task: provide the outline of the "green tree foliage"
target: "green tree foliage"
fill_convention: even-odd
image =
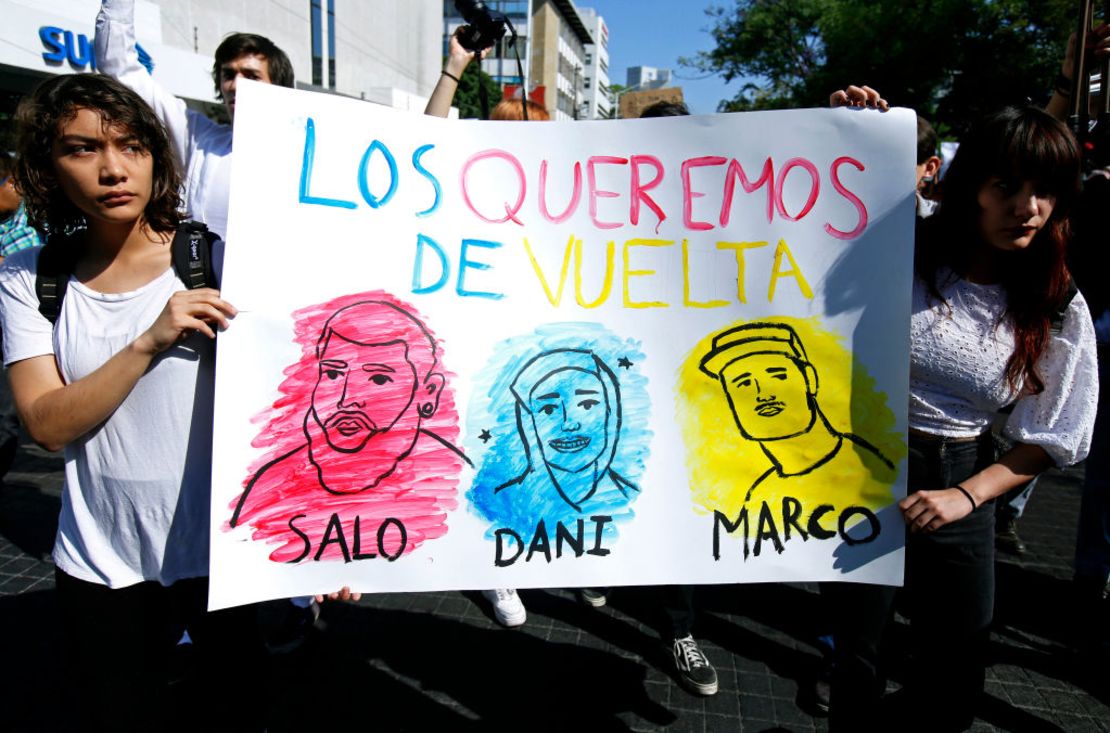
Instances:
[[[619,111],[618,104],[620,96],[626,89],[625,85],[617,83],[611,83],[609,87],[609,92],[608,94],[610,106],[610,119],[615,119],[619,118]]]
[[[913,107],[947,127],[961,130],[981,112],[1006,104],[1044,101],[1057,73],[1068,33],[1074,29],[1078,3],[1073,0],[924,0],[900,2],[889,0],[736,0],[730,5],[709,8],[715,47],[684,63],[697,69],[722,75],[726,80],[749,80],[734,99],[722,101],[719,110],[728,111],[825,105],[830,92],[852,83],[872,85],[894,104]]]
[[[470,64],[460,78],[459,86],[454,99],[454,104],[459,110],[461,119],[473,119],[482,118],[482,111],[479,93],[480,85],[484,85],[487,90],[490,107],[496,106],[502,99],[502,92],[500,87],[492,77],[480,69],[480,64],[476,62]]]

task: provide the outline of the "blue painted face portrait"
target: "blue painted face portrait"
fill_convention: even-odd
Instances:
[[[547,465],[557,470],[574,473],[585,470],[601,458],[608,445],[609,398],[603,383],[595,374],[575,368],[563,368],[549,375],[532,389],[528,403],[542,456]]]
[[[510,387],[517,401],[517,426],[530,457],[530,472],[546,472],[561,498],[578,511],[594,495],[602,481],[607,479],[623,492],[625,483],[610,470],[619,437],[621,418],[620,391],[616,375],[589,350],[560,349],[539,354],[524,365]]]
[[[651,434],[647,427],[650,411],[647,383],[638,366],[647,360],[636,341],[617,337],[596,324],[562,323],[541,325],[534,333],[511,338],[499,345],[475,391],[479,396],[470,413],[471,450],[479,470],[467,495],[474,511],[491,522],[490,535],[507,528],[528,542],[542,521],[552,533],[560,523],[571,530],[594,517],[603,517],[606,542],[617,538],[617,525],[633,518],[630,504],[639,492],[636,484],[647,458]]]

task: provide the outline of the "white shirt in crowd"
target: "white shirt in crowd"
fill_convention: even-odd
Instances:
[[[1001,285],[975,283],[941,274],[941,292],[950,307],[934,301],[920,277],[914,280],[911,323],[911,358],[909,427],[932,434],[953,437],[971,437],[988,430],[1000,409],[1016,401],[1005,374],[1006,365],[1014,347],[1014,330],[1003,318],[1007,298]],[[1097,354],[1093,324],[1084,298],[1078,292],[1067,308],[1060,332],[1053,334],[1036,367],[1046,389],[1039,394],[1019,397],[1003,433],[1012,440],[1041,446],[1060,467],[1082,460],[1088,453],[1098,397]]]
[[[105,0],[96,19],[95,52],[99,71],[126,84],[148,102],[168,129],[174,150],[185,176],[184,195],[187,216],[204,223],[222,238],[226,235],[229,196],[232,146],[232,128],[212,121],[199,112],[188,109],[184,101],[163,89],[140,63],[135,44],[134,0]]]

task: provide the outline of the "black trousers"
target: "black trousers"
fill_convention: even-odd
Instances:
[[[64,674],[60,697],[68,703],[61,712],[70,729],[96,731],[214,730],[241,731],[263,730],[265,717],[266,654],[258,628],[254,605],[206,613],[208,578],[182,580],[168,587],[149,581],[117,590],[78,579],[56,569],[55,574],[61,621]],[[184,627],[193,638],[198,668],[195,687],[189,687],[185,699],[172,706],[169,694],[169,658]]]
[[[6,475],[14,459],[18,445],[19,431],[19,424],[6,369],[0,375],[0,481]],[[0,334],[0,353],[2,353],[2,334]]]
[[[911,625],[905,716],[893,723],[903,730],[956,731],[970,727],[984,685],[986,649],[994,603],[994,503],[986,502],[965,518],[928,534],[907,534],[905,597]],[[830,729],[847,731],[879,730],[892,724],[878,719],[879,701],[886,683],[879,665],[879,646],[892,614],[896,588],[855,584],[827,584],[822,587],[833,616],[835,644]],[[948,488],[993,463],[995,456],[989,436],[976,442],[924,441],[910,437],[908,491]]]
[[[686,585],[666,585],[654,587],[660,595],[665,616],[668,622],[665,627],[661,625],[659,629],[660,637],[669,642],[689,636],[696,618],[696,609],[694,603],[694,586]],[[612,591],[612,587],[600,587],[595,589],[606,594]]]

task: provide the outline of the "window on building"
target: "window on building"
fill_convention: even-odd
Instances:
[[[334,91],[336,88],[336,45],[335,22],[335,13],[334,0],[327,0],[328,40],[328,87]]]
[[[318,86],[323,84],[323,48],[322,9],[321,0],[310,0],[311,57],[312,61],[312,83]]]

